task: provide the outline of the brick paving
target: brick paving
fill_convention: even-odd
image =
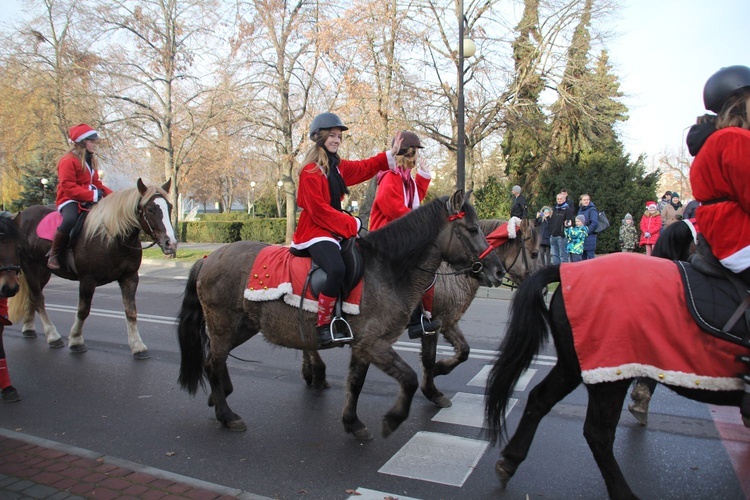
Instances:
[[[0,500],[33,499],[65,500],[86,499],[110,500],[141,499],[165,500],[180,499],[203,500],[225,500],[229,499],[258,500],[266,498],[236,489],[226,487],[111,457],[104,456],[85,450],[0,428]]]

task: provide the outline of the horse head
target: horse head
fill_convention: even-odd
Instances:
[[[20,216],[11,216],[8,212],[3,212],[0,216],[0,297],[5,298],[14,296],[18,293],[20,286],[19,282],[20,262],[18,247],[20,240],[20,233],[18,228],[20,221],[15,220]]]
[[[171,220],[172,206],[167,199],[171,184],[171,179],[159,188],[150,190],[139,177],[136,188],[142,197],[138,205],[138,219],[142,230],[152,238],[154,243],[158,244],[165,255],[176,254],[177,240]]]
[[[479,279],[482,284],[496,286],[500,284],[506,272],[506,268],[494,252],[484,252],[490,246],[480,228],[477,214],[470,202],[471,190],[464,194],[464,190],[457,190],[446,203],[449,224],[446,233],[443,237],[443,254],[446,261],[452,268],[457,269],[468,264],[470,272]],[[454,238],[458,239],[461,243],[460,248],[451,244]]]
[[[509,274],[514,283],[519,284],[538,269],[539,265],[538,257],[541,238],[533,223],[528,219],[524,219],[517,230],[518,250],[514,263],[509,266],[505,263]]]

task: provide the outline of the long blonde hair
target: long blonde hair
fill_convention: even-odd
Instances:
[[[716,128],[720,129],[728,127],[739,127],[745,129],[750,130],[750,119],[748,115],[750,103],[750,89],[746,88],[736,94],[729,97],[717,117],[716,122]]]
[[[416,165],[416,148],[412,147],[409,147],[404,155],[396,155],[395,159],[396,161],[396,165],[405,169],[413,169]]]
[[[323,129],[318,132],[318,137],[311,148],[308,151],[303,162],[303,164],[298,173],[299,174],[307,165],[312,164],[321,169],[327,177],[329,170],[328,156],[327,152],[323,146],[330,135],[330,129]]]
[[[87,152],[84,139],[83,141],[76,143],[75,142],[68,152],[75,154],[81,161],[83,171],[86,169],[86,152]],[[90,166],[93,171],[98,171],[98,160],[96,156],[92,152],[91,157],[91,164]]]

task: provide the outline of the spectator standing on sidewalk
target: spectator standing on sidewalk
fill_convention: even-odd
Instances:
[[[569,262],[569,256],[567,250],[567,238],[564,231],[566,225],[572,225],[574,214],[572,207],[567,203],[565,194],[559,193],[556,197],[557,203],[553,209],[550,221],[550,248],[551,262],[553,265],[565,262]]]

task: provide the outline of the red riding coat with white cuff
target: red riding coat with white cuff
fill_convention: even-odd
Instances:
[[[311,162],[303,168],[300,174],[297,198],[297,204],[302,210],[296,232],[293,237],[292,247],[298,249],[304,249],[320,241],[331,241],[337,244],[339,239],[344,239],[356,236],[358,229],[357,219],[332,207],[331,203],[328,179],[321,169]],[[388,155],[384,152],[365,160],[352,161],[343,159],[339,162],[338,168],[346,185],[351,186],[365,181],[371,178],[379,171],[389,169]]]
[[[729,127],[717,131],[710,135],[695,158],[690,171],[690,179],[694,197],[701,203],[696,212],[696,218],[701,232],[711,246],[712,251],[725,267],[734,272],[740,272],[750,267],[750,131],[736,127]]]
[[[56,203],[58,209],[71,202],[94,202],[99,201],[98,196],[97,189],[101,189],[106,194],[110,194],[112,191],[101,183],[98,173],[87,164],[84,168],[80,158],[73,153],[69,152],[60,159],[57,166],[58,176],[58,185]]]
[[[413,204],[409,207],[404,181],[400,173],[396,171],[386,172],[379,181],[377,195],[371,209],[369,229],[374,230],[381,228],[388,223],[401,217],[419,206],[425,196],[431,181],[431,174],[417,169],[417,175],[410,181],[416,186]]]

